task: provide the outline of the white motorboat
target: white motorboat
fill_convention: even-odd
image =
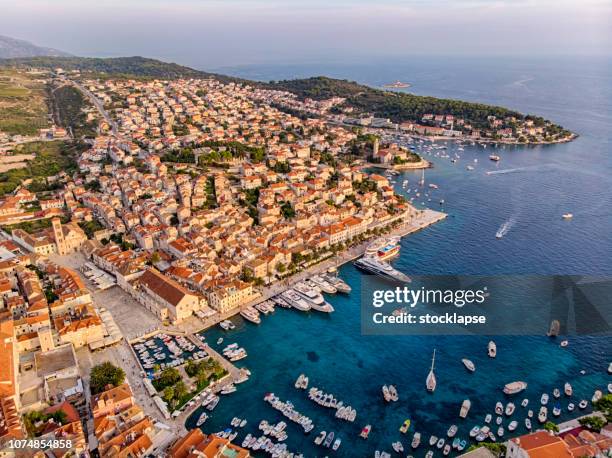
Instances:
[[[420,444],[421,439],[421,435],[419,432],[415,432],[411,443],[411,447],[414,449],[418,448],[418,447]]]
[[[527,407],[529,403],[529,399],[528,398],[524,398],[521,403],[521,405],[523,408]]]
[[[538,420],[540,423],[544,423],[546,421],[547,417],[548,410],[547,409],[545,406],[542,406],[539,411],[538,416]]]
[[[503,392],[508,395],[512,395],[520,392],[526,389],[527,387],[527,383],[522,381],[515,381],[517,382],[512,382],[505,385],[503,389]]]
[[[314,443],[317,445],[321,445],[325,438],[327,433],[325,432],[327,431],[321,431],[318,436],[314,439]]]
[[[498,401],[495,406],[495,413],[498,415],[502,415],[504,411],[504,408],[502,403]]]
[[[475,367],[474,363],[471,360],[464,358],[461,360],[464,365],[468,371],[473,372],[475,371]]]
[[[494,341],[490,341],[488,344],[488,356],[492,358],[494,358],[496,357],[497,349],[496,345]]]
[[[196,423],[196,426],[201,426],[208,418],[208,414],[205,412],[203,412],[199,417]]]
[[[325,279],[318,275],[316,275],[312,277],[311,276],[310,281],[317,285],[321,290],[322,291],[329,294],[335,294],[337,291],[337,289]]]
[[[487,425],[488,424],[490,423],[492,419],[492,415],[491,414],[487,414],[485,417],[484,421]]]
[[[566,382],[564,386],[564,392],[567,397],[572,396],[573,392],[573,389],[570,383],[568,382]]]
[[[468,414],[471,407],[471,402],[469,399],[465,399],[462,403],[459,416],[462,418],[466,418]]]
[[[240,315],[246,320],[256,324],[260,324],[261,323],[261,319],[259,315],[259,312],[254,308],[252,307],[248,307],[240,311]]]
[[[338,292],[342,293],[347,294],[351,292],[351,288],[348,284],[338,277],[330,274],[329,274],[324,277]]]
[[[528,418],[526,418],[524,424],[525,422],[525,425],[526,429],[531,430],[532,426],[531,424],[531,420]]]
[[[509,431],[513,431],[517,428],[518,424],[519,423],[515,420],[514,420],[509,423],[508,428]]]
[[[457,433],[458,429],[457,425],[453,425],[455,424],[451,425],[447,431],[447,435],[449,438],[453,438]]]
[[[515,409],[515,407],[514,403],[510,402],[506,405],[505,412],[506,416],[510,416],[514,413]]]
[[[547,393],[543,393],[541,397],[541,404],[543,405],[547,405],[548,401],[549,401],[549,397]]]
[[[579,406],[580,409],[583,409],[587,407],[588,405],[588,401],[586,400],[581,400],[578,406]]]

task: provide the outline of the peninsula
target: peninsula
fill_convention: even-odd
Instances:
[[[396,130],[412,135],[438,140],[463,139],[477,142],[515,144],[542,144],[566,142],[575,139],[578,135],[538,115],[526,114],[503,107],[457,100],[414,95],[404,91],[393,91],[383,90],[350,81],[319,76],[310,78],[267,82],[253,81],[197,70],[176,64],[140,57],[105,58],[61,57],[35,57],[0,60],[0,66],[23,68],[45,68],[51,70],[59,68],[85,75],[104,77],[108,75],[143,78],[212,78],[225,83],[232,82],[277,92],[269,102],[278,109],[300,117],[315,117],[350,126],[380,128]]]

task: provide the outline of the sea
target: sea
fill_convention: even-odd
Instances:
[[[525,396],[536,417],[542,392],[550,394],[549,411],[556,404],[551,392],[570,381],[575,391],[571,399],[562,396],[559,401],[564,413],[554,421],[568,420],[579,413],[568,413],[567,403],[591,398],[595,389],[605,390],[612,377],[605,372],[612,359],[612,339],[608,336],[570,336],[567,348],[542,334],[485,336],[361,335],[361,286],[365,277],[350,263],[339,268],[339,275],[353,287],[350,295],[326,296],[336,311],[330,315],[279,309],[256,325],[235,317],[236,330],[227,332],[216,328],[203,333],[215,349],[236,342],[247,349],[248,357],[236,364],[253,372],[249,381],[238,386],[238,392],[224,397],[202,428],[207,434],[227,429],[233,416],[249,420],[235,441],[240,444],[247,433],[259,434],[258,425],[262,419],[274,423],[284,419],[288,424],[288,448],[307,457],[369,457],[378,449],[395,455],[390,444],[400,439],[405,449],[404,455],[423,456],[430,447],[440,457],[441,451],[428,445],[431,434],[444,438],[451,423],[459,427],[458,437],[467,438],[471,427],[482,424],[486,413],[493,413],[496,401],[513,402],[518,406],[512,418],[520,422],[516,432],[507,432],[508,418],[504,418],[505,437],[527,433],[523,423],[527,410],[519,406]],[[406,92],[495,104],[543,116],[579,134],[574,142],[543,146],[489,147],[444,143],[450,156],[459,155],[458,161],[425,154],[435,165],[425,172],[426,182],[439,186],[416,199],[414,190],[422,172],[405,172],[397,178],[396,191],[414,199],[415,205],[447,212],[446,220],[404,238],[394,266],[409,275],[532,275],[612,276],[612,61],[604,58],[441,58],[415,57],[400,59],[374,59],[366,62],[252,66],[215,69],[223,73],[258,80],[274,80],[322,75],[352,80],[376,87],[398,80],[412,84]],[[305,392],[293,386],[300,373],[307,374],[310,383],[358,410],[354,424],[334,418],[333,411],[312,403]],[[316,428],[308,435],[262,400],[269,391],[294,404],[296,410],[312,418]],[[337,451],[316,446],[312,441],[321,430],[333,432],[343,442]],[[520,379],[529,383],[526,391],[509,399],[502,392],[503,384]],[[424,387],[434,348],[436,353],[437,390],[429,394]],[[380,386],[394,383],[399,393],[399,402],[385,404]],[[472,407],[466,420],[458,417],[462,400],[471,399]],[[415,451],[409,446],[415,430],[422,434],[421,446]],[[497,343],[497,358],[487,357],[487,342],[492,339]],[[467,357],[476,364],[476,372],[468,373],[460,361]],[[398,430],[406,418],[412,420],[409,432],[403,436]],[[365,424],[373,425],[367,441],[358,436]],[[497,164],[487,158],[492,152],[503,158]],[[186,423],[193,428],[199,410]],[[569,211],[575,216],[569,221],[560,217]],[[503,238],[495,235],[503,227]],[[604,312],[609,318],[611,305]]]

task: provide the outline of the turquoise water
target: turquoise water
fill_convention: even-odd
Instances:
[[[409,274],[580,274],[611,275],[612,271],[612,163],[610,127],[612,123],[612,80],[609,61],[447,61],[419,59],[405,62],[383,62],[355,65],[249,68],[233,69],[235,75],[265,79],[320,74],[344,77],[375,85],[399,79],[413,83],[412,92],[489,102],[543,115],[581,134],[573,143],[549,146],[502,148],[465,147],[457,164],[433,156],[435,168],[426,172],[426,179],[440,186],[425,205],[445,210],[450,218],[403,240],[401,256],[394,265]],[[536,411],[540,394],[570,381],[574,386],[574,401],[592,396],[593,390],[612,382],[605,369],[612,358],[612,340],[608,337],[572,337],[568,348],[561,349],[555,341],[539,336],[497,336],[498,356],[494,361],[486,356],[487,337],[361,336],[360,331],[360,273],[351,265],[345,265],[340,273],[353,287],[352,295],[328,297],[337,311],[330,316],[279,309],[258,326],[236,319],[237,329],[228,333],[215,329],[205,334],[213,347],[219,335],[226,337],[223,346],[234,341],[247,349],[249,356],[237,364],[247,366],[254,375],[235,393],[223,399],[204,428],[207,433],[225,429],[234,415],[250,421],[237,443],[249,432],[254,433],[261,418],[275,423],[283,418],[261,398],[271,390],[284,400],[291,400],[299,411],[310,416],[317,427],[308,437],[296,425],[289,423],[288,447],[309,457],[332,455],[351,457],[372,456],[375,449],[391,451],[391,443],[401,438],[406,450],[415,429],[423,434],[422,444],[415,456],[424,456],[429,435],[445,436],[450,423],[459,425],[459,436],[465,437],[474,424],[481,424],[486,413],[492,413],[496,401],[505,399],[501,389],[506,382],[523,379],[530,384],[525,394]],[[357,420],[353,424],[334,419],[332,411],[316,405],[292,385],[302,371],[310,377],[310,382],[358,409]],[[334,431],[344,442],[338,452],[320,448],[312,442],[319,430]],[[429,395],[424,387],[433,349],[437,348],[436,369],[438,389]],[[397,386],[401,401],[388,406],[383,403],[380,387],[390,382]],[[461,402],[469,396],[473,405],[467,420],[457,418]],[[473,360],[478,370],[469,375],[459,360],[465,356]],[[397,431],[405,418],[414,420],[408,435],[404,437]],[[512,221],[510,229],[501,241],[494,237],[501,224]],[[357,436],[364,424],[374,425],[367,442]],[[525,415],[519,405],[513,417],[521,423],[516,433],[525,432],[522,422]],[[493,150],[503,158],[497,166],[486,158]],[[562,221],[561,215],[569,211],[575,215],[573,221]],[[419,174],[405,173],[413,188]],[[490,175],[484,173],[495,169],[513,172]],[[465,165],[474,164],[477,169],[469,173]],[[560,420],[570,418],[566,410]]]

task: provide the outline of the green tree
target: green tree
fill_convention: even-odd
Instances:
[[[90,386],[92,394],[96,394],[104,391],[106,386],[109,385],[116,387],[122,384],[125,379],[125,373],[123,369],[115,366],[109,362],[105,362],[93,367],[90,374]]]
[[[601,411],[609,422],[612,422],[612,394],[607,394],[599,400],[593,403],[594,409]]]
[[[170,403],[174,397],[175,396],[175,392],[172,386],[169,386],[164,389],[162,397],[167,403]]]
[[[544,424],[544,429],[548,431],[555,432],[559,432],[559,430],[558,426],[554,423],[550,421],[549,421]]]
[[[606,419],[596,416],[592,416],[579,419],[579,423],[583,426],[591,430],[596,432],[600,432],[601,430],[607,423]]]

